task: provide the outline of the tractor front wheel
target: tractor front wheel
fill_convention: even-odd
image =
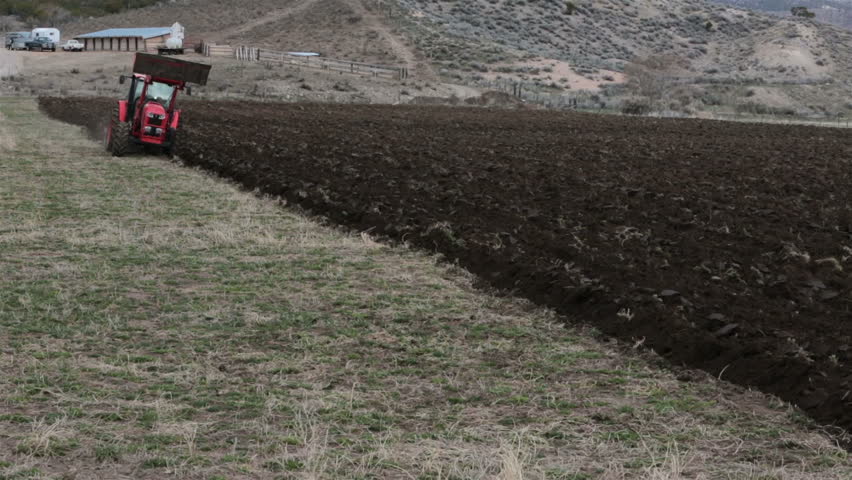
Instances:
[[[107,149],[114,157],[122,157],[128,150],[130,142],[130,122],[120,122],[119,110],[116,108],[113,115],[107,135]]]
[[[116,157],[121,157],[128,151],[130,144],[130,123],[126,122],[119,122],[113,129],[112,136],[111,154]]]

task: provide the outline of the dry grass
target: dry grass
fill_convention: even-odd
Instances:
[[[848,456],[791,407],[756,393],[740,390],[698,373],[687,383],[658,368],[655,355],[594,339],[594,331],[562,327],[553,313],[474,290],[470,276],[409,249],[383,246],[368,236],[340,233],[203,173],[150,157],[109,158],[74,129],[43,118],[31,99],[0,99],[3,125],[16,138],[0,177],[0,470],[0,478],[44,478],[75,472],[78,478],[225,478],[574,479],[840,479],[852,477]]]
[[[73,445],[73,441],[71,441],[71,432],[65,426],[67,423],[67,418],[63,417],[50,421],[43,418],[35,420],[32,424],[32,428],[30,434],[23,437],[18,444],[16,448],[16,452],[35,457],[48,456],[56,456],[61,455],[69,448],[69,444]]]
[[[6,120],[4,116],[0,112],[0,152],[5,153],[9,153],[15,149],[16,143],[14,138],[8,127],[5,126]]]

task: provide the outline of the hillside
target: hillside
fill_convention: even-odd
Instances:
[[[608,69],[621,70],[630,59],[656,54],[670,54],[689,62],[689,71],[717,78],[799,82],[824,81],[848,69],[849,46],[842,43],[852,38],[848,32],[806,20],[786,19],[697,0],[655,0],[640,2],[617,0],[578,1],[570,13],[564,1],[520,2],[512,0],[474,0],[463,2],[401,0],[404,5],[416,14],[412,16],[420,28],[431,31],[432,35],[418,35],[418,46],[438,61],[448,65],[461,62],[475,65],[477,61],[488,62],[494,55],[471,58],[471,50],[464,44],[471,42],[494,49],[504,55],[530,54],[569,62],[583,70]],[[456,37],[464,42],[446,42],[446,36]]]
[[[816,19],[822,22],[833,24],[848,29],[852,29],[852,3],[848,0],[718,0],[718,2],[744,8],[768,12],[778,15],[785,16],[790,15],[790,8],[802,6],[807,8],[814,14]]]
[[[496,0],[437,1],[417,0],[253,0],[237,5],[227,0],[177,0],[137,10],[67,23],[65,32],[75,34],[106,28],[167,25],[177,20],[187,27],[188,36],[221,43],[251,45],[277,49],[315,51],[331,57],[374,63],[408,66],[415,78],[433,79],[492,88],[497,81],[529,81],[554,94],[578,90],[603,91],[609,99],[600,102],[618,109],[621,99],[634,94],[617,86],[625,81],[624,70],[634,59],[662,55],[678,68],[666,72],[666,108],[688,112],[723,109],[761,113],[771,112],[805,115],[835,115],[849,110],[846,97],[852,64],[852,33],[811,20],[781,17],[698,0],[650,0],[636,3],[623,0],[538,1]]]
[[[328,56],[372,63],[395,64],[414,61],[412,52],[400,45],[400,39],[390,33],[384,23],[358,0],[253,0],[236,4],[228,0],[177,0],[147,8],[96,18],[71,22],[65,26],[69,33],[77,34],[106,28],[167,25],[177,21],[186,26],[188,36],[214,42],[238,45],[243,44],[283,50],[316,51]]]
[[[690,112],[720,107],[757,112],[793,113],[803,115],[833,115],[847,110],[846,95],[850,67],[851,32],[810,20],[787,18],[696,0],[655,0],[636,2],[621,0],[523,2],[514,0],[472,0],[464,2],[445,1],[399,0],[410,13],[402,24],[419,49],[445,70],[461,70],[488,80],[500,75],[531,80],[553,86],[569,87],[559,73],[566,67],[592,81],[594,86],[606,85],[634,59],[652,56],[665,56],[676,67],[664,73],[668,84],[661,96],[672,101],[668,108]],[[612,96],[626,93],[611,91]]]
[[[158,2],[160,0],[50,0],[37,2],[26,0],[0,0],[0,15],[14,15],[21,19],[32,23],[51,24],[76,17],[97,16],[120,12],[125,10],[149,6]]]

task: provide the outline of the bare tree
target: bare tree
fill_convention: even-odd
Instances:
[[[8,16],[0,16],[0,32],[7,32],[12,30],[17,22],[12,17]]]
[[[627,77],[627,88],[633,95],[647,99],[649,106],[653,108],[658,102],[664,98],[674,85],[678,75],[686,66],[686,62],[673,55],[654,55],[636,59],[625,67],[624,71]]]
[[[55,27],[63,22],[68,21],[71,17],[71,12],[66,9],[62,7],[56,6],[51,6],[46,9],[47,20],[48,26]]]

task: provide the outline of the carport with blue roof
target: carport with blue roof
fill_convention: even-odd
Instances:
[[[98,31],[77,36],[75,38],[84,43],[86,50],[115,51],[155,51],[157,46],[165,43],[171,33],[171,27],[151,27],[149,28],[116,28]]]

